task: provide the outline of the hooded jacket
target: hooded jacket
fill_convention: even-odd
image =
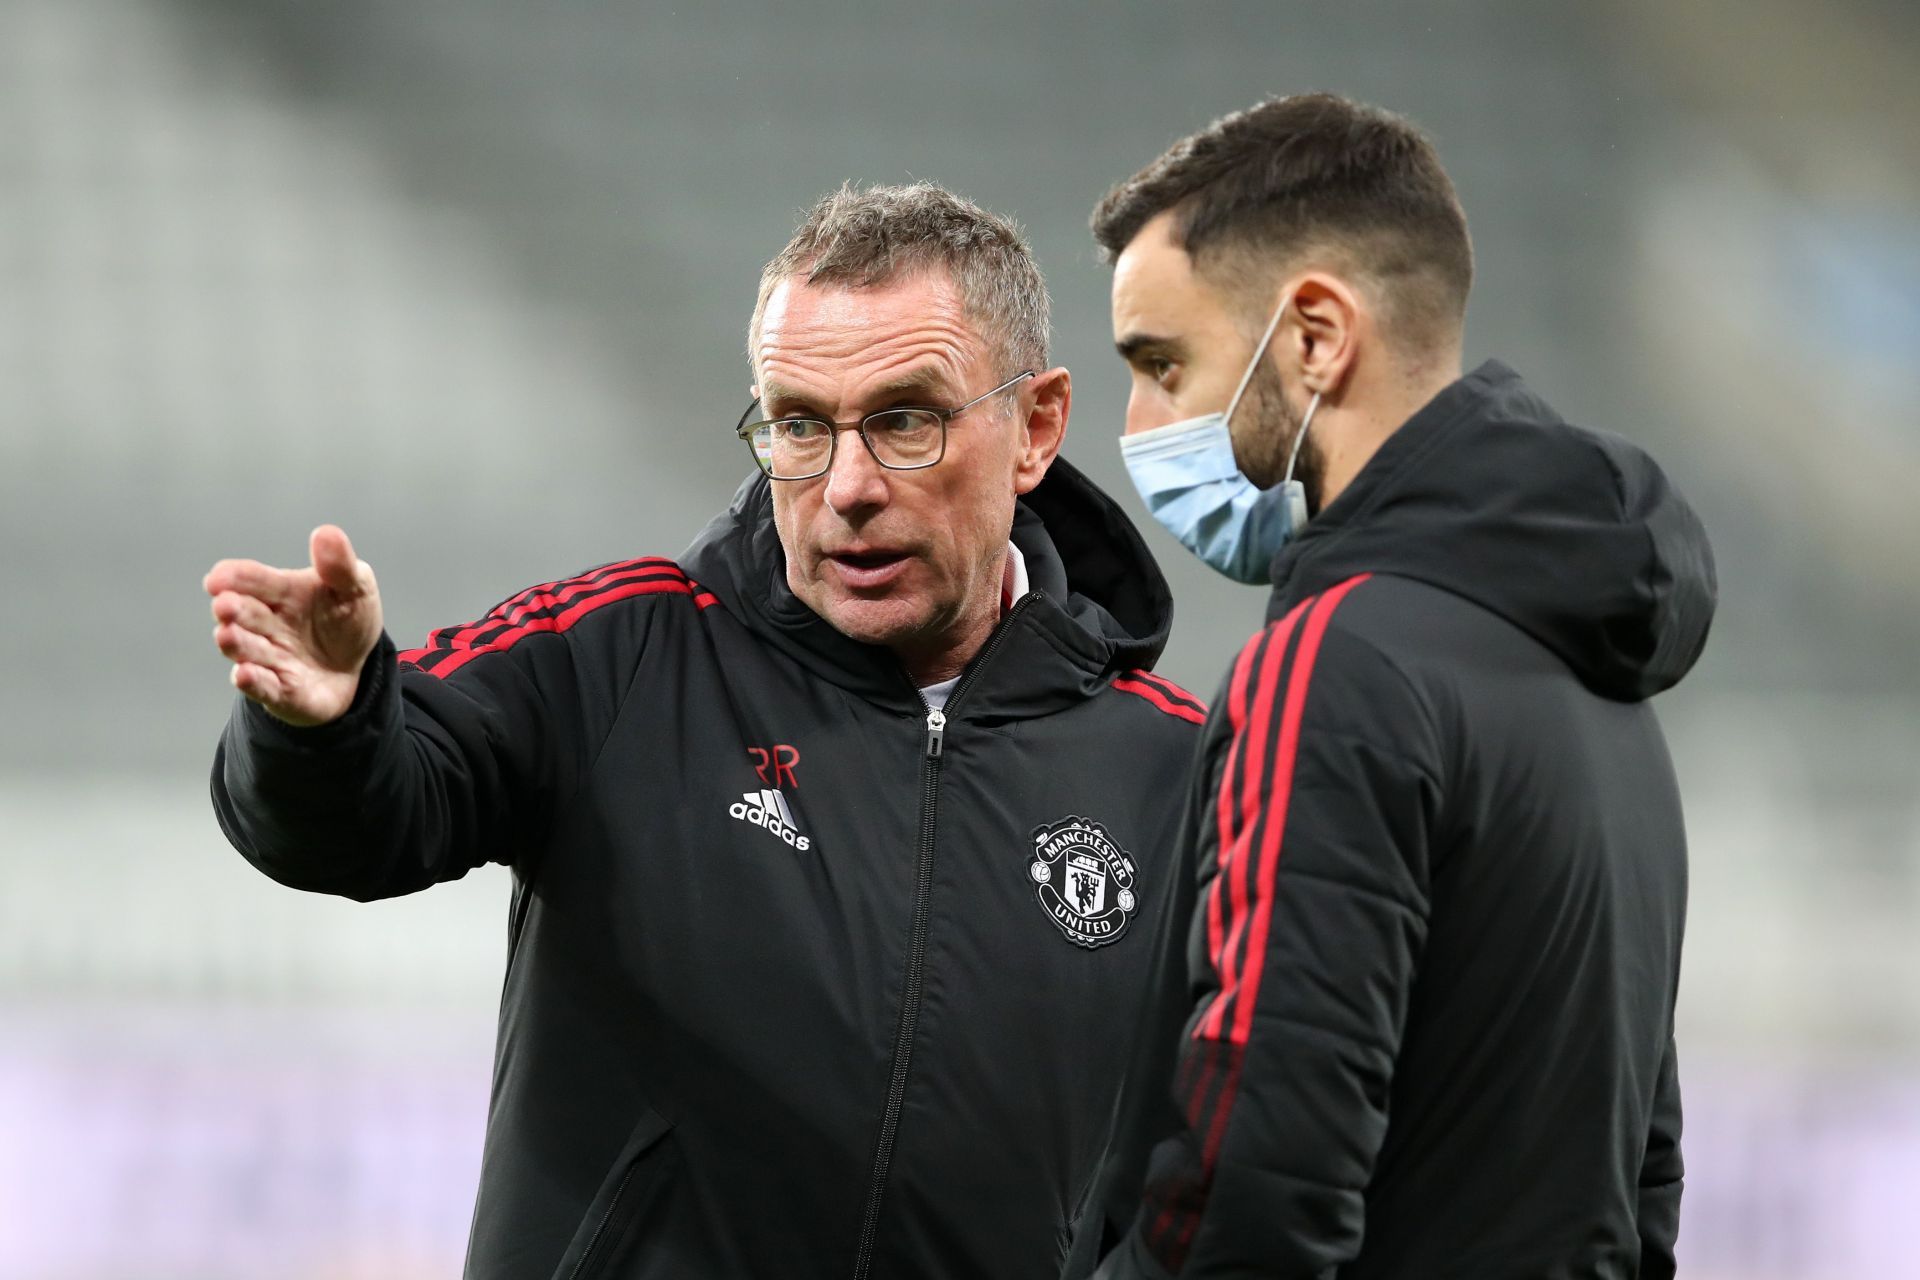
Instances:
[[[753,479],[677,563],[645,558],[532,589],[398,657],[383,637],[346,716],[321,728],[292,729],[242,701],[229,724],[213,769],[214,803],[227,836],[260,870],[294,887],[369,899],[412,892],[491,860],[512,867],[514,886],[496,1065],[467,1275],[482,1280],[690,1277],[1055,1277],[1095,1181],[1169,900],[1179,794],[1205,708],[1179,688],[1146,673],[1167,637],[1171,599],[1143,544],[1116,506],[1062,460],[1018,508],[1013,532],[1031,581],[936,714],[888,652],[846,639],[789,593],[766,480]]]
[[[1647,455],[1623,440],[1567,425],[1509,369],[1491,362],[1449,386],[1385,442],[1353,482],[1276,558],[1270,623],[1241,650],[1207,724],[1182,841],[1182,897],[1160,941],[1165,984],[1135,1075],[1110,1188],[1113,1226],[1133,1225],[1101,1276],[1450,1278],[1671,1276],[1682,1181],[1679,1096],[1672,1033],[1686,894],[1685,840],[1675,776],[1649,698],[1680,680],[1702,652],[1716,593],[1710,550],[1696,517]],[[1090,1217],[1072,1273],[1096,1253]]]

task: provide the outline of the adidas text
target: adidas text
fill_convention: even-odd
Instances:
[[[761,827],[798,851],[809,851],[811,840],[797,831],[792,813],[780,791],[771,788],[756,792],[744,793],[742,800],[732,804],[728,810],[731,817]]]

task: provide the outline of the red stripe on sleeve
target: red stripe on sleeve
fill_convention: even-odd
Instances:
[[[1247,1043],[1261,979],[1271,918],[1274,887],[1291,796],[1301,721],[1319,648],[1332,616],[1341,601],[1368,576],[1364,575],[1345,581],[1323,594],[1308,620],[1290,679],[1275,772],[1275,794],[1270,803],[1260,860],[1256,902],[1248,948],[1245,990],[1236,1003],[1232,1042],[1243,1046]]]
[[[1126,674],[1113,680],[1112,688],[1139,696],[1166,714],[1197,724],[1204,724],[1206,717],[1204,711],[1170,699],[1158,689]]]
[[[1204,1196],[1216,1167],[1236,1100],[1263,971],[1281,846],[1292,793],[1302,719],[1317,656],[1334,611],[1349,592],[1368,577],[1362,574],[1300,604],[1265,632],[1265,646],[1248,644],[1236,664],[1228,698],[1228,719],[1234,735],[1220,781],[1216,816],[1219,843],[1218,868],[1209,896],[1208,943],[1221,985],[1194,1024],[1192,1043],[1183,1055],[1183,1066],[1197,1053],[1204,1057],[1187,1105],[1188,1124],[1199,1145],[1200,1167],[1187,1183],[1186,1204],[1175,1189],[1156,1193],[1166,1198],[1145,1236],[1150,1249],[1170,1270],[1181,1270],[1204,1209]],[[1259,862],[1250,922],[1246,881],[1254,829],[1261,814],[1262,769],[1281,668],[1289,670],[1274,759],[1273,781],[1260,830]],[[1222,931],[1222,882],[1226,880],[1231,916]],[[1220,1079],[1218,1096],[1210,1109],[1205,1096],[1217,1073]],[[1235,961],[1245,933],[1244,976],[1236,976]],[[1248,758],[1236,786],[1234,775],[1244,742]],[[1234,1016],[1228,1036],[1221,1037],[1229,1004]],[[1299,643],[1289,662],[1287,649],[1298,626]],[[1254,652],[1259,651],[1257,681],[1252,675]],[[1177,1218],[1180,1230],[1170,1242],[1168,1236]],[[1250,679],[1257,685],[1250,701],[1246,693]]]
[[[453,654],[448,660],[434,667],[429,674],[444,678],[478,656],[507,649],[528,635],[539,633],[563,633],[593,611],[620,600],[646,594],[666,594],[693,595],[694,588],[684,579],[656,578],[626,584],[589,596],[558,615],[531,619],[490,639],[486,643],[463,649],[434,651]]]
[[[486,631],[503,625],[514,626],[532,614],[640,580],[654,580],[687,582],[686,576],[671,561],[635,562],[601,575],[548,585],[537,592],[523,595],[516,604],[498,607],[481,620],[462,629],[450,640],[436,647],[461,649],[475,644]]]
[[[1233,866],[1239,879],[1233,897],[1234,916],[1223,944],[1218,939],[1216,918],[1209,918],[1210,940],[1214,941],[1222,986],[1192,1034],[1213,1042],[1188,1049],[1226,1062],[1217,1097],[1209,1111],[1204,1096],[1213,1071],[1204,1071],[1189,1103],[1188,1120],[1200,1143],[1200,1185],[1206,1185],[1218,1160],[1237,1094],[1264,965],[1278,861],[1292,787],[1301,724],[1314,665],[1333,612],[1348,593],[1369,575],[1360,575],[1300,604],[1271,630],[1272,638],[1262,660],[1256,703],[1250,710],[1244,700],[1244,677],[1238,667],[1228,709],[1237,734],[1227,771],[1222,775],[1219,814],[1222,865],[1210,907],[1217,907],[1220,878],[1226,876],[1231,841]],[[1240,787],[1231,786],[1232,755],[1251,713],[1254,733],[1265,734],[1279,667],[1286,664],[1286,646],[1302,613],[1310,609],[1289,676],[1275,760],[1274,782],[1262,835],[1253,917],[1245,955],[1245,975],[1236,985],[1229,968],[1240,932],[1248,925],[1243,887],[1252,827],[1260,796],[1258,770],[1250,767]],[[1194,1207],[1179,1211],[1180,1229],[1169,1249],[1165,1238],[1177,1213],[1171,1201],[1156,1219],[1148,1239],[1173,1266],[1182,1265],[1202,1212]],[[1220,1034],[1229,1002],[1235,1016],[1225,1043]],[[1230,804],[1236,790],[1242,801],[1237,813]]]
[[[1228,714],[1232,735],[1218,790],[1216,872],[1208,897],[1209,952],[1217,974],[1222,963],[1224,935],[1221,888],[1235,839],[1234,813],[1232,781],[1240,753],[1241,732],[1244,728],[1247,711],[1246,693],[1255,654],[1262,647],[1256,639],[1245,645],[1235,665],[1229,687]],[[1266,633],[1270,643],[1275,629],[1269,628]]]
[[[1235,1063],[1232,1069],[1228,1071],[1222,1083],[1220,1095],[1215,1104],[1201,1151],[1202,1168],[1210,1175],[1217,1162],[1220,1148],[1225,1136],[1226,1121],[1231,1112],[1236,1097],[1241,1063]],[[1183,1252],[1198,1224],[1200,1214],[1191,1214],[1183,1225],[1176,1247]]]
[[[1158,1252],[1177,1213],[1188,1219],[1179,1239],[1182,1246],[1190,1234],[1197,1215],[1190,1210],[1183,1212],[1177,1197],[1169,1195],[1147,1232],[1147,1239],[1151,1248]],[[1218,1064],[1218,1054],[1207,1051],[1200,1062],[1198,1077],[1191,1090],[1185,1113],[1191,1123],[1197,1125],[1204,1114],[1204,1100]],[[1194,1060],[1190,1054],[1182,1060],[1182,1068],[1192,1067]],[[1176,1071],[1176,1091],[1180,1088]]]
[[[610,564],[577,576],[532,586],[497,605],[481,618],[463,626],[441,628],[430,635],[426,650],[469,647],[479,633],[506,620],[517,621],[517,616],[544,605],[535,602],[545,599],[550,605],[558,594],[571,598],[584,590],[592,590],[614,578],[646,571],[681,574],[680,567],[671,560],[658,557],[644,557]]]
[[[1204,714],[1209,708],[1206,702],[1179,685],[1156,674],[1143,670],[1135,670],[1124,673],[1136,680],[1154,687],[1171,700],[1186,703]]]
[[[1244,739],[1248,746],[1239,794],[1240,804],[1231,830],[1232,844],[1222,846],[1220,872],[1213,889],[1218,893],[1224,879],[1229,899],[1226,930],[1215,965],[1221,981],[1206,1018],[1196,1028],[1195,1034],[1219,1039],[1227,1005],[1237,989],[1238,958],[1246,929],[1248,885],[1252,833],[1260,806],[1272,712],[1281,671],[1286,665],[1288,647],[1300,616],[1310,602],[1301,602],[1274,627],[1246,713]]]
[[[686,576],[674,566],[640,566],[593,582],[564,585],[557,591],[536,596],[507,611],[496,611],[487,621],[493,624],[516,624],[529,615],[631,582],[643,580],[670,580],[687,581]]]
[[[480,618],[470,622],[442,627],[429,633],[424,645],[399,652],[399,661],[418,664],[422,659],[435,653],[472,647],[478,637],[490,629],[517,622],[528,613],[574,598],[579,595],[645,574],[664,577],[686,577],[674,561],[659,557],[646,557],[611,563],[577,576],[533,585],[499,603]]]

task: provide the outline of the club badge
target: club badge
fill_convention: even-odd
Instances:
[[[1083,947],[1096,948],[1118,940],[1137,911],[1134,862],[1099,823],[1072,815],[1033,832],[1033,860],[1028,867],[1042,909],[1068,939]]]

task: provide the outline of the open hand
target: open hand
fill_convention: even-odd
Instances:
[[[324,524],[310,535],[310,567],[282,570],[250,560],[222,560],[212,567],[202,583],[212,599],[215,644],[233,663],[230,682],[244,695],[289,725],[314,726],[339,718],[353,702],[362,666],[382,632],[383,616],[373,571],[356,557],[344,531]]]

